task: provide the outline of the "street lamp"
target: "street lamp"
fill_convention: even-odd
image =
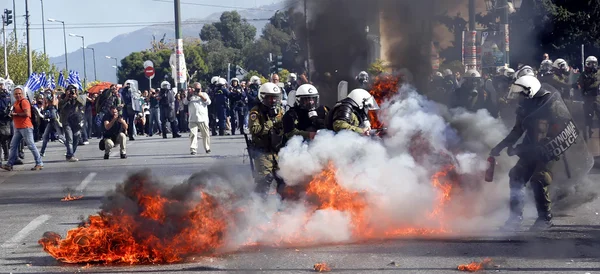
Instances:
[[[83,67],[84,73],[84,81],[82,90],[85,90],[87,78],[86,67],[86,65],[85,50],[82,50],[83,54],[83,61],[84,69]],[[70,32],[69,36],[74,37],[78,37],[82,39],[82,47],[85,48],[84,36],[71,33]]]
[[[108,59],[114,59],[115,61],[115,66],[111,66],[114,67],[116,70],[116,81],[114,82],[118,82],[118,59],[114,57],[108,56],[104,56]]]
[[[64,44],[65,56],[65,67],[68,72],[68,63],[67,52],[67,48],[66,33],[65,22],[63,21],[58,20],[49,18],[48,21],[51,22],[57,22],[62,23],[63,27]]]
[[[90,47],[86,47],[83,49],[91,49],[93,53],[94,69],[94,78],[96,82],[97,80],[96,63],[95,53],[95,49]]]
[[[44,7],[43,0],[40,0],[41,4],[41,11],[42,19],[43,37],[44,55],[46,55],[46,43],[45,28],[44,11]]]

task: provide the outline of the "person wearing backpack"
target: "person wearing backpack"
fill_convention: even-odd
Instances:
[[[45,129],[42,136],[42,146],[40,152],[41,156],[44,157],[46,148],[52,132],[54,132],[57,136],[58,140],[61,144],[65,144],[65,139],[62,132],[62,128],[59,122],[58,117],[58,111],[57,107],[58,105],[58,98],[55,91],[53,90],[48,94],[44,97],[46,107],[44,110],[44,118],[47,122]]]
[[[43,170],[43,164],[42,159],[33,140],[33,125],[31,121],[31,106],[28,100],[24,96],[24,92],[22,86],[17,86],[13,91],[13,95],[16,100],[13,106],[13,109],[11,115],[14,125],[15,130],[11,141],[9,159],[7,164],[1,166],[2,169],[9,171],[13,171],[13,166],[17,160],[19,144],[25,139],[27,146],[32,153],[36,164],[31,170]]]

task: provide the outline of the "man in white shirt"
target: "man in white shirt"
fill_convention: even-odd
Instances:
[[[189,118],[190,140],[191,142],[190,147],[191,155],[196,155],[196,152],[198,144],[197,140],[199,131],[202,137],[204,148],[206,153],[210,153],[210,145],[209,122],[208,111],[207,106],[211,104],[208,94],[202,91],[201,84],[197,82],[193,84],[194,91],[187,94],[189,95],[184,100],[184,104],[188,106]]]

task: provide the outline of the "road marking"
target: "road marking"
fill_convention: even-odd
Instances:
[[[92,172],[87,175],[76,189],[77,192],[82,192],[87,186],[94,178],[97,174],[96,172]]]
[[[32,221],[20,231],[7,241],[0,246],[2,248],[13,248],[20,244],[22,240],[26,238],[28,234],[29,234],[33,231],[38,227],[51,218],[51,216],[49,215],[40,215]]]

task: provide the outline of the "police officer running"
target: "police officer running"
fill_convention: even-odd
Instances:
[[[491,150],[490,156],[499,156],[501,151],[508,147],[508,156],[516,155],[520,158],[516,165],[509,171],[510,185],[510,216],[501,230],[518,230],[521,226],[523,218],[524,198],[524,186],[530,181],[534,194],[538,216],[530,230],[545,230],[553,226],[549,188],[553,177],[552,168],[561,156],[553,151],[548,152],[548,146],[553,144],[555,137],[560,135],[565,128],[574,127],[570,114],[559,94],[542,88],[540,81],[535,77],[530,75],[526,75],[517,79],[511,88],[511,95],[520,94],[526,98],[520,101],[515,125],[507,137]],[[523,134],[525,135],[522,143],[513,147]]]
[[[213,93],[214,99],[213,103],[216,114],[218,121],[218,128],[219,136],[225,136],[226,123],[228,108],[228,101],[230,93],[226,86],[227,80],[223,78],[219,78],[216,84],[215,89]]]
[[[585,122],[587,129],[587,134],[588,138],[592,135],[593,121],[594,115],[600,118],[600,100],[598,92],[600,84],[600,75],[598,71],[598,62],[597,58],[593,56],[589,56],[586,60],[585,64],[585,68],[578,81],[579,88],[582,92],[584,104],[583,109],[585,117]]]
[[[363,135],[370,136],[371,125],[368,114],[368,110],[378,110],[379,107],[373,96],[367,91],[363,89],[355,89],[350,92],[346,98],[338,102],[334,107],[329,116],[327,124],[327,128],[337,133],[343,130],[349,130]]]
[[[319,94],[317,89],[313,85],[307,84],[303,84],[294,92],[292,91],[288,96],[288,104],[292,107],[283,115],[283,126],[286,142],[294,136],[302,136],[306,140],[312,140],[318,130],[326,128],[326,118],[328,115],[328,111],[327,107],[319,106]]]
[[[262,194],[266,194],[270,187],[273,181],[277,181],[277,190],[281,195],[284,185],[283,180],[275,175],[278,168],[278,158],[277,154],[282,145],[283,139],[283,126],[282,121],[284,110],[281,104],[282,91],[275,83],[265,83],[260,88],[258,97],[259,103],[251,109],[249,117],[249,126],[252,137],[253,149],[252,154],[256,169],[255,179],[256,185],[256,192]]]

